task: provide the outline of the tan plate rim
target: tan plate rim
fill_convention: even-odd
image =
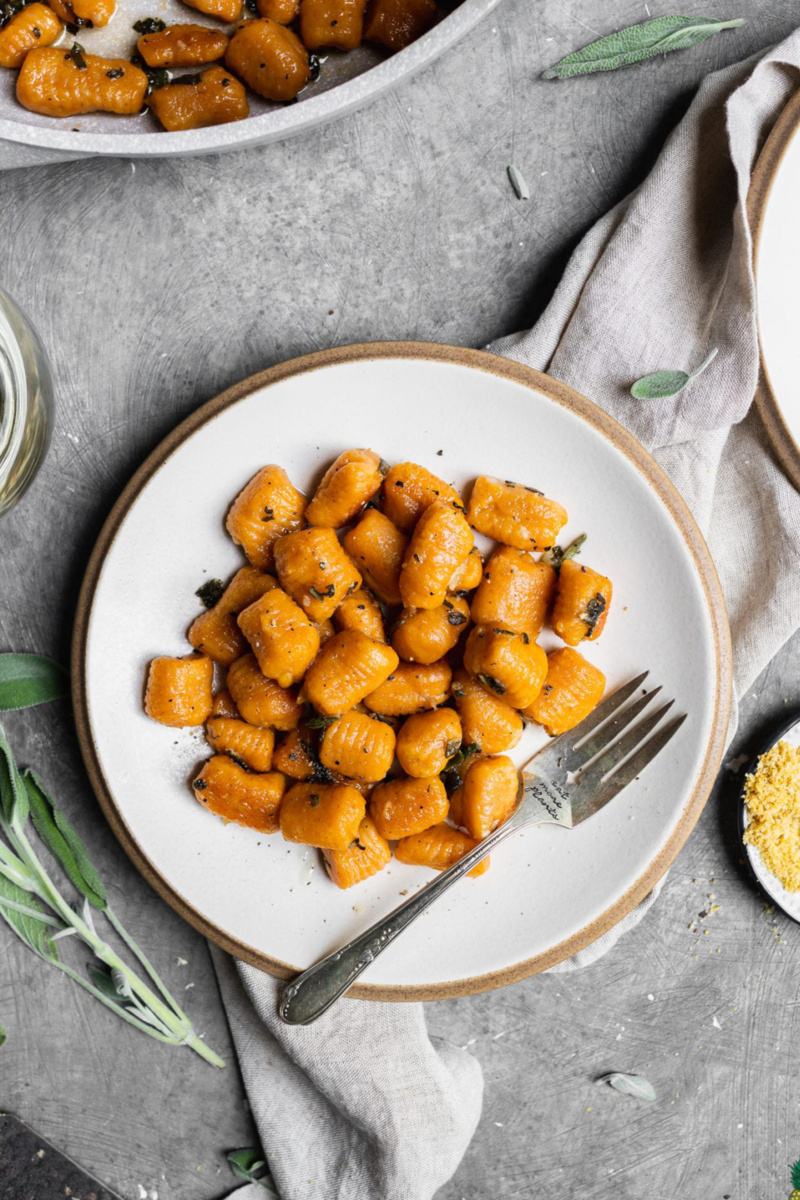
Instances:
[[[229,388],[199,408],[161,442],[136,472],[109,513],[90,558],[79,596],[72,646],[72,695],[79,742],[90,780],[104,813],[120,843],[143,877],[181,916],[213,942],[240,959],[282,979],[291,978],[300,969],[263,954],[214,926],[177,893],[142,851],[119,812],[102,771],[89,720],[85,671],[85,651],[95,591],[105,557],[126,515],[146,484],[184,441],[209,420],[252,393],[290,377],[344,363],[397,358],[451,363],[490,373],[524,385],[578,415],[623,453],[652,486],[674,519],[693,558],[707,601],[714,639],[716,669],[714,710],[710,737],[702,766],[675,830],[648,868],[612,906],[582,930],[544,953],[501,970],[435,985],[389,986],[358,984],[348,993],[352,997],[381,1001],[413,1001],[451,998],[496,989],[545,970],[584,949],[628,914],[651,890],[672,863],[697,822],[716,778],[726,741],[732,694],[732,654],[726,609],[716,569],[702,535],[686,505],[664,471],[634,437],[595,404],[562,383],[524,365],[481,351],[424,342],[380,342],[356,344],[308,354],[263,371]]]
[[[757,297],[757,270],[759,246],[768,199],[784,156],[800,124],[800,90],[786,105],[767,138],[757,160],[747,197],[747,216],[753,243],[752,257],[756,292]],[[788,428],[767,372],[759,334],[759,356],[760,368],[755,400],[761,418],[776,454],[795,487],[800,491],[800,448]]]

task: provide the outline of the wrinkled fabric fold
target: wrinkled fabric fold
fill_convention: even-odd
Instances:
[[[422,1005],[343,1001],[309,1027],[289,1027],[281,1022],[276,1007],[282,984],[252,967],[236,963],[214,947],[212,952],[251,1108],[282,1200],[310,1199],[345,1200],[428,1200],[452,1176],[476,1129],[482,1105],[482,1078],[479,1063],[465,1051],[441,1044],[436,1050],[428,1037]]]

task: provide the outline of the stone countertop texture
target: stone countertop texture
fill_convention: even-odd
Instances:
[[[221,389],[262,368],[307,351],[363,340],[412,338],[476,346],[530,323],[543,308],[579,235],[641,180],[705,74],[783,38],[799,20],[791,0],[703,0],[704,16],[746,16],[747,25],[687,51],[622,73],[548,84],[537,79],[544,67],[602,33],[648,17],[645,3],[590,0],[506,0],[470,37],[407,85],[365,110],[290,142],[215,158],[149,161],[97,160],[8,172],[0,178],[5,233],[0,282],[31,315],[53,357],[59,413],[50,455],[29,495],[0,525],[0,648],[67,655],[75,599],[88,554],[109,507],[136,466],[176,423]],[[736,776],[723,770],[721,782],[649,917],[597,966],[570,976],[537,977],[489,995],[429,1005],[430,1033],[480,1058],[487,1083],[483,1122],[457,1174],[438,1200],[509,1200],[537,1195],[552,1200],[771,1200],[789,1193],[788,1165],[800,1156],[800,1088],[796,1066],[800,981],[795,964],[797,926],[769,908],[744,876],[732,824]],[[7,720],[14,747],[45,777],[93,849],[116,907],[211,1043],[232,1061],[224,1074],[136,1034],[0,930],[0,1014],[9,1034],[0,1056],[0,1106],[15,1112],[129,1200],[213,1200],[234,1185],[223,1152],[255,1140],[206,946],[137,876],[108,829],[88,788],[65,705]],[[800,701],[800,637],[780,653],[743,703],[733,758]],[[614,1068],[645,1074],[658,1090],[659,1103],[645,1106],[592,1082]],[[505,175],[514,162],[532,187],[530,203],[517,201]]]

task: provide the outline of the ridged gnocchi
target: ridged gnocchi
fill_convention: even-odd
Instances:
[[[226,31],[203,24],[167,24],[158,17],[146,16],[132,22],[140,36],[131,58],[105,58],[90,52],[110,44],[105,38],[92,45],[95,30],[108,25],[116,15],[116,0],[11,0],[0,12],[0,68],[19,70],[15,91],[20,105],[38,114],[63,118],[96,111],[135,116],[149,109],[164,130],[173,133],[244,120],[250,111],[247,89],[275,105],[292,103],[325,69],[330,50],[345,52],[356,50],[365,38],[393,52],[406,47],[433,23],[437,9],[433,0],[246,0],[185,0],[190,8],[229,27]],[[348,507],[356,511],[382,486],[383,466],[369,450],[352,450],[339,457],[312,505],[309,523],[337,527],[349,522]],[[86,49],[77,43],[54,50],[64,28],[88,41]],[[220,63],[197,74],[170,74],[175,69]],[[421,474],[424,468],[403,464]],[[124,4],[121,15],[132,18]]]
[[[563,550],[554,542],[567,518],[561,505],[522,485],[481,475],[472,487],[468,509],[455,488],[418,463],[387,467],[375,449],[353,449],[338,455],[307,498],[278,464],[265,465],[247,482],[227,513],[226,530],[248,559],[226,584],[209,580],[196,593],[208,607],[187,630],[194,654],[153,659],[148,672],[144,711],[154,720],[174,728],[203,726],[211,755],[190,784],[196,800],[224,820],[321,850],[329,877],[338,888],[348,888],[379,874],[391,860],[445,871],[511,816],[518,802],[521,780],[509,752],[522,740],[525,721],[537,723],[553,736],[575,727],[601,700],[606,682],[601,671],[572,647],[597,639],[609,614],[611,580],[574,561],[584,536]],[[547,654],[537,640],[545,627],[567,644]],[[499,541],[484,561],[475,531]],[[480,876],[488,867],[487,858],[469,873]]]

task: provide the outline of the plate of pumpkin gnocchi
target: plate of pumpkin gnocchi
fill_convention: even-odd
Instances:
[[[76,711],[84,756],[103,809],[138,868],[187,919],[233,953],[283,977],[303,969],[386,913],[508,818],[517,801],[519,768],[549,737],[572,729],[618,683],[645,668],[691,713],[685,734],[652,774],[567,838],[555,827],[523,832],[478,868],[370,968],[354,993],[372,998],[432,998],[492,988],[550,966],[589,944],[644,897],[675,856],[702,809],[722,753],[730,699],[730,656],[724,608],[709,553],[681,500],[642,447],[589,401],[537,372],[486,354],[435,346],[393,343],[323,352],[265,372],[213,400],[174,432],[138,472],[108,519],[83,584],[74,646]]]

